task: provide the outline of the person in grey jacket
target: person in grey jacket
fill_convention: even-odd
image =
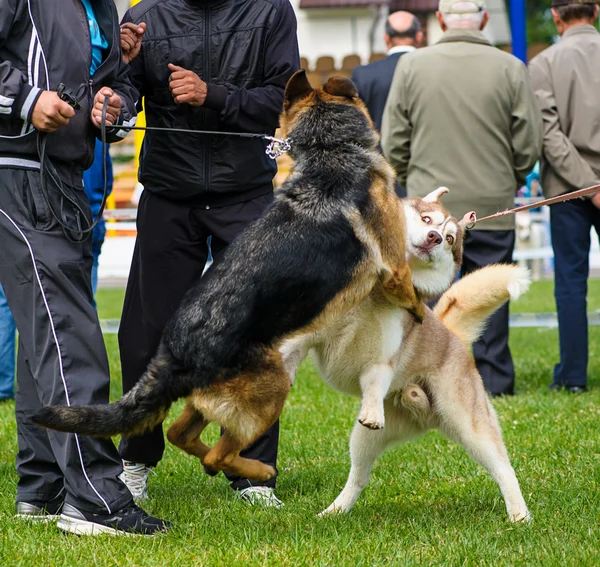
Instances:
[[[559,42],[541,53],[530,62],[529,70],[534,91],[542,112],[544,131],[543,153],[541,165],[541,183],[545,197],[553,197],[600,183],[600,107],[597,102],[600,91],[600,35],[594,26],[599,13],[595,0],[553,0],[552,14],[561,38]],[[575,199],[553,205],[550,209],[550,226],[555,265],[555,296],[559,326],[560,361],[555,367],[551,389],[563,389],[574,394],[587,391],[588,339],[587,306],[586,301],[592,226],[600,236],[600,194],[596,193],[592,199]]]
[[[398,182],[405,187],[409,197],[422,197],[442,184],[451,190],[443,203],[457,219],[473,209],[480,218],[514,206],[515,194],[540,156],[542,137],[541,117],[524,64],[513,56],[493,47],[482,32],[490,18],[483,0],[440,0],[437,16],[444,33],[438,43],[402,56],[396,69],[383,117],[382,148],[398,175]],[[474,358],[487,390],[494,396],[514,394],[514,367],[508,343],[508,306],[504,306],[493,315],[483,337],[474,344]],[[512,215],[478,224],[466,234],[461,272],[464,275],[484,265],[511,261],[515,240],[514,219]]]
[[[121,57],[120,32],[113,0],[0,0],[0,242],[0,279],[19,332],[16,411],[18,436],[17,474],[17,516],[42,521],[58,518],[58,527],[67,532],[94,535],[100,533],[152,534],[167,529],[167,524],[134,505],[131,494],[118,477],[123,467],[112,441],[43,430],[32,423],[30,416],[44,404],[82,405],[108,403],[109,368],[101,330],[93,303],[91,284],[91,212],[82,184],[82,173],[92,163],[95,137],[99,137],[103,103],[107,100],[106,121],[109,125],[133,124],[135,117],[135,92],[127,78]],[[126,132],[112,128],[108,139],[120,139]],[[59,95],[65,88],[72,91],[66,101]]]

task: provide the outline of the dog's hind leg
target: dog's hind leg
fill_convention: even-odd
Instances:
[[[190,455],[198,457],[204,463],[204,458],[211,449],[201,441],[200,436],[209,422],[193,405],[188,402],[179,418],[172,424],[167,433],[167,440]],[[204,468],[206,473],[213,476],[219,472],[211,469],[205,465]]]
[[[382,429],[385,423],[384,400],[388,392],[393,376],[393,370],[388,364],[377,364],[372,366],[360,376],[360,383],[362,392],[361,409],[358,418],[359,423],[370,429]]]
[[[196,406],[207,408],[205,415],[222,426],[225,430],[219,441],[204,458],[204,465],[215,470],[222,470],[251,480],[265,481],[274,477],[276,473],[274,467],[253,459],[239,457],[240,451],[260,437],[280,416],[291,385],[290,380],[278,352],[265,353],[261,364],[254,371],[242,373],[234,378],[216,384],[205,391],[196,394],[194,402]]]
[[[456,404],[460,404],[460,400],[455,399],[454,403],[436,408],[441,419],[440,427],[445,433],[463,446],[474,460],[481,464],[498,484],[504,498],[510,522],[525,522],[530,520],[530,515],[520,489],[516,475],[511,465],[502,437],[501,431],[495,412],[484,391],[481,384],[474,395],[464,412],[456,412]],[[479,385],[481,381],[477,375]]]
[[[407,417],[405,412],[394,407],[392,402],[386,401],[385,408],[387,419],[386,429],[380,430],[370,430],[356,423],[353,429],[350,440],[351,470],[344,489],[330,506],[318,515],[322,516],[348,512],[357,500],[368,482],[371,469],[375,461],[385,450],[390,445],[409,441],[418,437],[424,432],[423,428]]]
[[[221,470],[250,480],[263,482],[272,479],[276,474],[275,468],[257,460],[240,457],[239,453],[248,443],[235,438],[228,430],[224,430],[217,444],[213,447],[205,458],[204,465],[214,470]]]

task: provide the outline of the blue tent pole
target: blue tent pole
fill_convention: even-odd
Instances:
[[[527,63],[527,43],[526,20],[526,4],[525,0],[509,0],[509,5],[510,23],[512,39],[512,53],[518,58],[525,63]]]

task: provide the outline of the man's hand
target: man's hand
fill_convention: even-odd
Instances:
[[[66,126],[71,118],[75,115],[75,110],[66,102],[60,99],[58,95],[55,91],[43,91],[38,98],[35,105],[32,113],[31,122],[36,129],[43,132],[53,132],[62,126]]]
[[[596,207],[600,209],[600,192],[596,192],[591,199],[592,202],[595,206]]]
[[[134,24],[131,21],[120,26],[120,43],[122,51],[122,58],[125,63],[128,64],[139,54],[141,47],[143,36],[146,30],[146,23]]]
[[[171,72],[169,79],[169,85],[173,98],[177,104],[186,103],[195,106],[200,106],[204,104],[207,93],[207,87],[205,82],[197,75],[193,72],[172,64],[168,64],[168,67]]]
[[[115,124],[120,114],[122,103],[121,97],[108,87],[104,87],[99,90],[94,99],[94,102],[91,114],[91,120],[96,127],[100,128],[102,120],[102,112],[105,96],[109,97],[108,107],[106,113],[106,125],[111,125]]]

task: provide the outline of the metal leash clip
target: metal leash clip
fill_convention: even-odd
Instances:
[[[268,156],[272,159],[275,159],[286,153],[290,151],[292,142],[291,138],[281,139],[269,136],[265,136],[265,139],[270,141],[265,151]]]

